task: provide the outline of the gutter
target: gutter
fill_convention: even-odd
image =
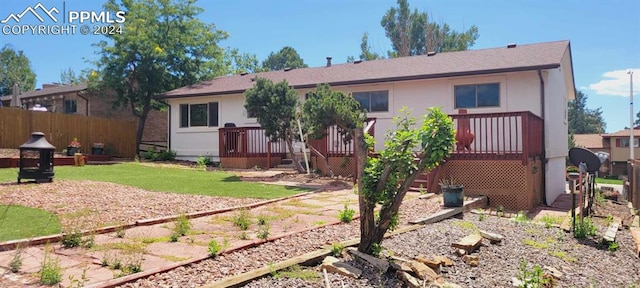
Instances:
[[[541,197],[543,205],[548,205],[546,195],[546,186],[547,164],[548,160],[546,156],[546,145],[545,147],[546,134],[545,132],[546,128],[545,121],[546,123],[545,112],[545,93],[544,80],[542,74],[542,70],[538,69],[537,71],[540,82],[540,93],[541,113],[541,117],[543,121],[542,124],[542,138],[541,136],[542,146],[541,165],[543,169],[540,169],[542,174]]]
[[[555,64],[549,64],[532,66],[491,69],[475,71],[454,72],[433,74],[428,74],[390,77],[344,81],[327,82],[332,86],[339,86],[380,83],[415,80],[432,79],[453,77],[472,76],[491,74],[514,72],[531,71],[546,69],[552,69],[559,68],[561,64],[557,63]],[[162,94],[155,97],[155,99],[186,98],[184,97],[214,96],[218,95],[241,94],[254,85],[252,84],[251,86],[245,89],[239,89],[222,91],[202,92],[179,94],[170,95]],[[291,85],[292,88],[297,89],[315,88],[318,83],[310,83],[312,84]]]

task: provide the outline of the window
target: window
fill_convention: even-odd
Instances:
[[[63,105],[63,112],[66,114],[73,114],[77,113],[77,102],[74,98],[73,100],[64,100]]]
[[[195,127],[217,127],[219,124],[219,102],[211,102],[204,104],[180,104],[180,128]]]
[[[620,138],[619,141],[619,146],[617,147],[629,147],[629,143],[630,141],[629,137],[624,137],[626,138]],[[638,148],[639,146],[639,139],[634,137],[634,148]]]
[[[373,91],[369,92],[355,92],[351,95],[360,103],[360,107],[368,112],[388,112],[388,91]]]
[[[454,86],[455,109],[464,108],[495,107],[499,107],[500,83],[488,83],[486,84],[458,85]]]

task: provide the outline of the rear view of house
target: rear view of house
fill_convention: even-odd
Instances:
[[[425,189],[437,190],[436,179],[444,177],[453,177],[465,186],[465,193],[488,195],[493,204],[515,209],[529,209],[540,203],[550,203],[565,190],[565,158],[567,154],[567,101],[573,99],[575,92],[570,45],[568,41],[523,45],[512,44],[497,48],[435,54],[331,65],[329,57],[326,66],[220,77],[171,91],[159,96],[170,104],[169,145],[181,159],[192,159],[205,154],[228,165],[245,168],[255,165],[274,166],[286,151],[279,144],[268,142],[255,118],[250,117],[244,109],[244,91],[252,87],[256,78],[261,77],[277,82],[286,79],[303,101],[306,93],[321,83],[329,83],[333,89],[351,93],[371,117],[366,129],[377,139],[376,150],[383,149],[384,135],[394,127],[391,120],[402,106],[411,107],[413,116],[420,116],[428,107],[437,106],[454,118],[459,144],[450,158],[434,173],[423,180]],[[336,158],[336,166],[351,167],[348,158],[354,154],[352,145],[344,144],[333,131],[328,131],[328,136],[317,144],[326,155]]]

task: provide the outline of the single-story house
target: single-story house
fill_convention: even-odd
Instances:
[[[91,91],[87,89],[87,84],[83,83],[72,85],[63,85],[56,83],[51,84],[43,84],[42,89],[38,89],[24,92],[18,95],[18,105],[24,109],[28,109],[32,110],[36,107],[48,112],[80,115],[92,117],[130,119],[135,119],[129,107],[114,108],[112,103],[114,99],[115,95],[99,94]],[[145,128],[143,137],[143,141],[148,142],[155,142],[165,144],[167,140],[167,112],[155,111],[151,111],[145,124]],[[0,98],[8,107],[12,97],[10,95]]]
[[[352,63],[333,64],[328,56],[326,66],[275,71],[219,77],[189,86],[170,91],[158,96],[169,104],[169,146],[182,159],[194,159],[201,155],[209,155],[226,166],[272,166],[284,149],[279,145],[267,142],[255,118],[250,118],[244,107],[244,91],[253,87],[256,77],[264,77],[276,82],[286,79],[303,101],[306,93],[321,83],[328,83],[335,89],[351,93],[367,111],[372,120],[367,126],[375,130],[376,150],[382,149],[386,132],[394,128],[391,119],[402,106],[410,107],[414,116],[420,116],[428,107],[439,106],[454,119],[461,143],[425,186],[429,191],[437,190],[437,178],[452,177],[465,186],[465,194],[487,194],[492,205],[515,209],[531,209],[539,203],[551,204],[565,189],[565,158],[568,153],[567,136],[567,102],[576,96],[569,40],[525,45],[510,44],[503,47],[368,61],[356,61]],[[348,163],[346,156],[353,155],[352,147],[346,147],[330,130],[321,150],[338,158],[341,167]]]

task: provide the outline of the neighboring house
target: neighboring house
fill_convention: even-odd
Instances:
[[[325,67],[293,69],[220,77],[168,92],[158,96],[170,105],[169,132],[169,146],[182,159],[194,159],[201,155],[209,155],[227,167],[274,166],[273,157],[278,162],[284,151],[281,144],[267,142],[255,118],[249,118],[244,107],[244,91],[253,87],[256,77],[264,77],[276,82],[286,79],[303,101],[306,93],[321,83],[328,83],[335,89],[351,93],[375,120],[369,123],[371,130],[375,129],[376,150],[383,149],[385,133],[394,128],[391,118],[404,106],[410,107],[414,116],[420,116],[429,107],[438,106],[453,117],[458,133],[458,140],[464,142],[425,184],[425,188],[431,191],[437,190],[437,179],[451,176],[465,186],[465,193],[489,195],[491,204],[514,209],[531,209],[539,203],[551,204],[557,196],[565,192],[565,158],[567,154],[567,102],[576,96],[569,40],[536,44],[522,45],[511,44],[505,47],[435,54],[332,65],[329,57]],[[336,157],[345,165],[353,154],[352,146],[344,145],[331,130],[320,150]]]
[[[621,176],[627,175],[627,163],[630,158],[630,129],[625,129],[613,133],[601,135],[604,147],[610,147],[610,167],[612,175]],[[636,126],[634,129],[634,157],[636,160],[640,159],[639,138],[640,140],[640,126]]]
[[[129,119],[135,119],[129,107],[114,108],[112,103],[114,99],[115,95],[99,95],[88,90],[86,83],[82,83],[74,85],[48,84],[43,84],[42,89],[38,89],[21,93],[18,97],[20,103],[23,109],[28,109],[33,110],[34,107],[44,107],[48,112],[71,114],[93,117]],[[167,139],[167,112],[151,111],[146,122],[143,141],[165,143]],[[10,101],[12,96],[4,96],[0,99],[6,107]]]
[[[574,138],[575,146],[588,149],[594,153],[599,152],[604,152],[609,154],[609,159],[602,163],[600,168],[598,172],[598,176],[619,175],[613,172],[611,158],[611,147],[609,138],[604,138],[602,134],[573,134]]]

